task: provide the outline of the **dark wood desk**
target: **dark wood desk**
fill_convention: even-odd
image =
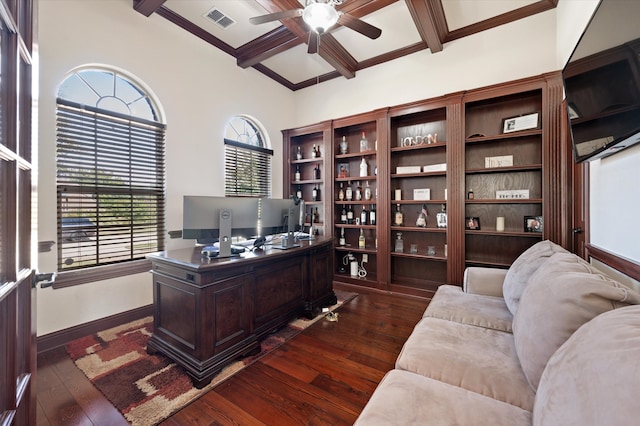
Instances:
[[[261,339],[267,334],[281,327],[293,318],[303,314],[311,315],[316,313],[319,307],[335,303],[336,297],[332,289],[332,279],[334,271],[333,252],[333,239],[317,238],[310,241],[302,241],[300,247],[284,250],[268,248],[228,259],[210,259],[201,256],[200,247],[154,253],[147,256],[152,262],[154,310],[154,331],[146,349],[150,352],[160,351],[184,367],[196,386],[203,387],[230,361],[243,355],[259,351]]]

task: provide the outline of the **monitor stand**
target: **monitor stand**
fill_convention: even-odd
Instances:
[[[285,250],[297,247],[300,247],[300,244],[295,244],[295,239],[294,232],[290,231],[285,234],[287,235],[282,237],[282,244],[280,245],[275,245],[271,248]]]
[[[233,211],[229,209],[221,209],[219,213],[219,250],[215,258],[222,258],[237,257],[240,255],[232,253],[231,246],[232,248],[232,240],[231,236]]]

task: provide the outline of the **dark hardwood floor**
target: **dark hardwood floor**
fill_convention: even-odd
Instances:
[[[385,373],[392,368],[402,346],[428,304],[428,300],[396,295],[359,291],[359,296],[339,308],[339,322],[319,321],[285,344],[230,378],[162,423],[166,425],[349,425],[353,423]],[[74,365],[62,347],[39,354],[37,383],[38,425],[127,425],[128,423]]]

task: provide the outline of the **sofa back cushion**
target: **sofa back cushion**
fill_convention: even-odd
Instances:
[[[637,399],[640,394],[639,366],[640,354],[640,306],[632,306],[618,309],[602,314],[580,328],[553,355],[543,373],[537,392],[533,413],[533,424],[537,426],[563,426],[572,424],[585,426],[596,425],[625,425],[636,424],[640,418],[640,404]]]
[[[575,255],[568,253],[556,253],[532,275],[520,301],[519,307],[514,317],[513,332],[516,351],[527,380],[534,391],[538,388],[541,375],[550,357],[578,328],[598,315],[616,308],[633,304],[640,304],[640,295],[617,282],[595,271],[590,265]]]
[[[530,277],[545,261],[555,253],[561,252],[569,253],[560,246],[548,240],[544,240],[535,244],[522,253],[512,264],[508,270],[503,283],[503,295],[506,304],[512,315],[516,314],[520,299]]]

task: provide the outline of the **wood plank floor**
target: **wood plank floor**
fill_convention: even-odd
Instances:
[[[285,344],[224,382],[162,423],[167,425],[349,425],[354,422],[384,374],[393,367],[399,351],[428,304],[429,300],[361,291],[358,297],[339,308],[339,322],[319,321]],[[37,383],[38,425],[127,425],[128,423],[74,365],[62,347],[39,355]]]

